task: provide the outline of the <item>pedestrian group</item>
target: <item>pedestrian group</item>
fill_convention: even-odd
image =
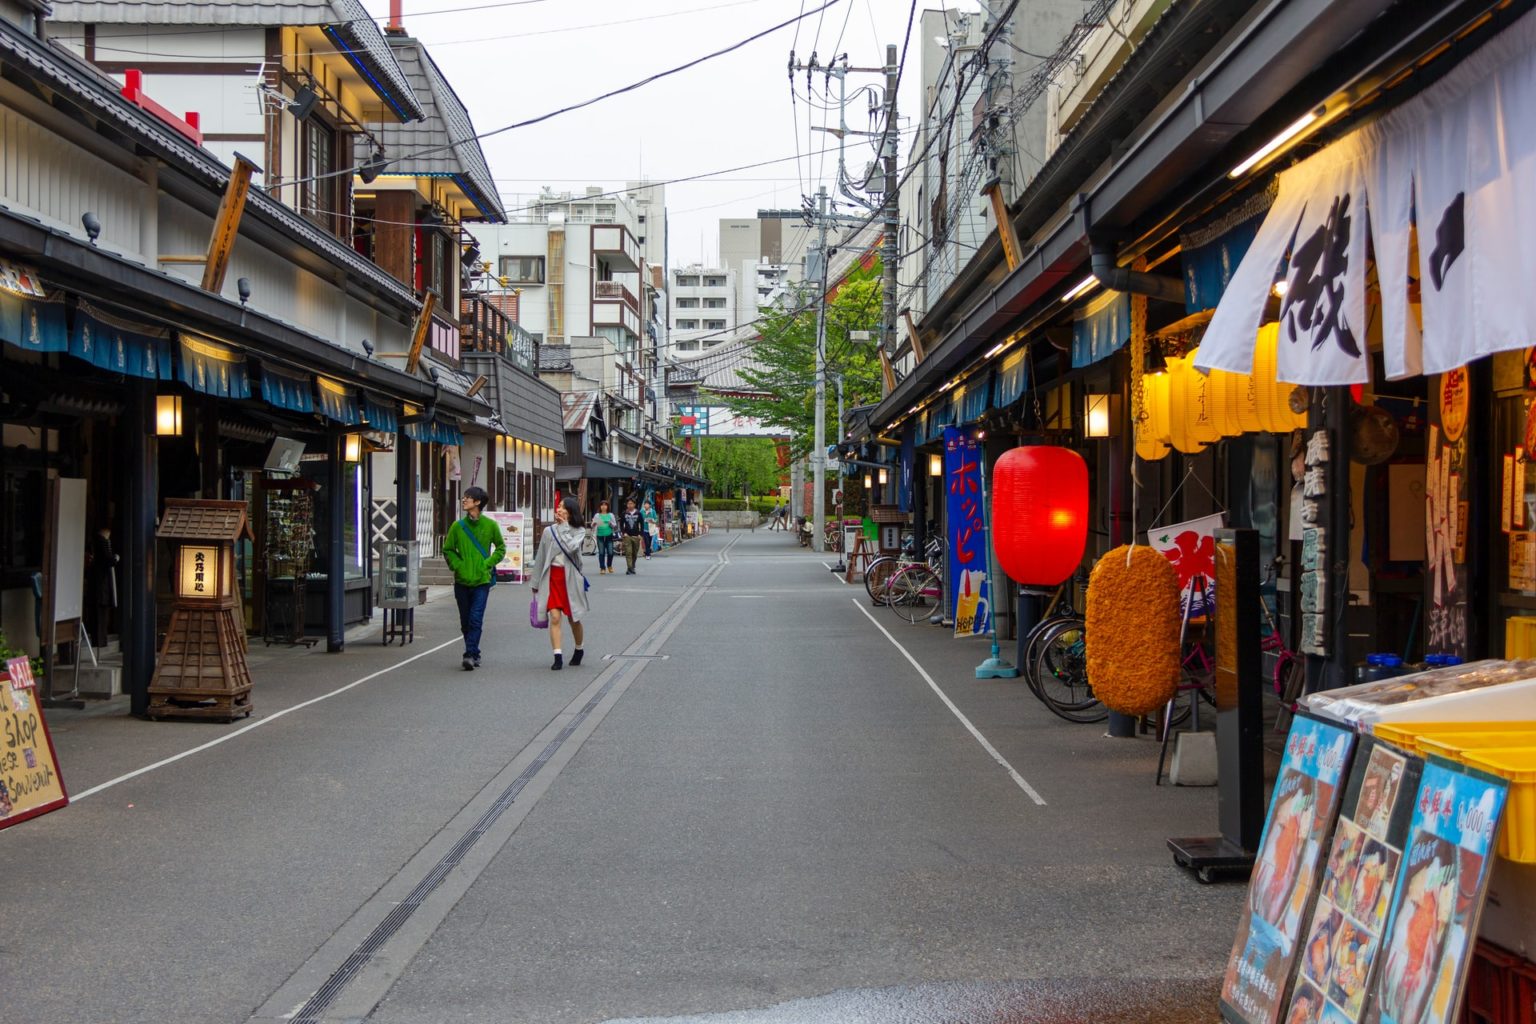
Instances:
[[[584,620],[590,610],[587,594],[590,585],[583,568],[582,549],[589,535],[575,498],[567,495],[555,503],[554,520],[542,533],[531,566],[532,594],[530,624],[548,630],[553,656],[552,671],[582,664],[584,653]],[[441,552],[454,576],[454,592],[463,640],[462,669],[470,672],[481,666],[481,641],[489,595],[495,583],[495,570],[507,551],[499,524],[484,514],[490,498],[482,487],[469,487],[461,498],[463,516],[455,521],[444,536]],[[659,519],[649,500],[639,507],[634,499],[628,499],[622,515],[614,516],[607,500],[601,501],[591,523],[600,574],[612,574],[616,539],[620,544],[628,575],[635,575],[637,560],[651,558],[652,536]],[[565,661],[564,634],[568,622],[571,642],[569,662]]]

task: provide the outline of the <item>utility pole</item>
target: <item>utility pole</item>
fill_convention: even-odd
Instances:
[[[883,289],[881,347],[889,359],[897,350],[896,331],[898,232],[900,223],[897,166],[897,151],[899,135],[897,97],[898,80],[900,76],[897,47],[889,44],[886,49],[886,112],[881,149],[884,162],[885,190],[883,209],[884,230],[882,244]]]
[[[826,299],[829,257],[827,250],[828,208],[827,188],[823,185],[818,189],[817,202],[818,240],[815,252],[817,264],[814,275],[817,283],[814,439],[811,455],[813,471],[813,497],[812,548],[819,553],[825,549],[825,492],[826,455],[825,416],[826,382]]]

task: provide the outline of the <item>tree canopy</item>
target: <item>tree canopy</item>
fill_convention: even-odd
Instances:
[[[765,393],[755,397],[730,397],[724,401],[737,415],[757,417],[791,435],[792,452],[797,457],[808,452],[814,438],[816,355],[816,323],[814,290],[805,302],[788,310],[762,309],[761,337],[753,344],[754,367],[741,371],[741,379]],[[875,344],[851,341],[851,332],[868,331],[878,340],[881,308],[880,270],[878,265],[851,273],[828,306],[826,325],[826,419],[828,439],[836,438],[837,378],[842,377],[846,408],[878,402],[882,396],[881,368]]]
[[[702,445],[702,468],[712,493],[719,497],[733,497],[747,493],[758,495],[777,493],[781,471],[776,454],[776,440],[765,437],[706,437]]]

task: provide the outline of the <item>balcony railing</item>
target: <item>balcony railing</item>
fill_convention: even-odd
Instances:
[[[595,285],[595,299],[618,299],[624,302],[637,313],[639,312],[639,302],[635,295],[622,283],[613,281],[597,281]]]
[[[468,293],[462,299],[460,328],[463,351],[502,355],[530,373],[538,371],[538,347],[536,339],[483,296]]]

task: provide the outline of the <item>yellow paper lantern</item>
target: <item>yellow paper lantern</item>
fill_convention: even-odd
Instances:
[[[1147,415],[1146,426],[1150,437],[1158,443],[1167,446],[1171,441],[1169,422],[1170,418],[1169,405],[1169,378],[1166,372],[1144,376],[1144,399]]]
[[[1197,374],[1182,357],[1169,357],[1166,361],[1168,366],[1169,422],[1170,441],[1175,450],[1188,454],[1198,453],[1205,447],[1205,443],[1197,433],[1195,423],[1196,415],[1192,399],[1195,385],[1191,378]]]
[[[1217,424],[1217,416],[1211,377],[1194,367],[1198,348],[1189,353],[1185,360],[1187,413],[1190,417],[1190,432],[1192,437],[1203,444],[1209,444],[1221,440],[1222,434]]]
[[[1292,385],[1279,383],[1277,375],[1279,323],[1268,323],[1261,327],[1257,335],[1254,358],[1254,375],[1257,408],[1260,430],[1273,433],[1290,431],[1293,418],[1287,403]]]
[[[1153,435],[1149,421],[1145,421],[1138,426],[1136,433],[1135,453],[1138,457],[1146,461],[1156,461],[1166,457],[1170,450],[1167,444],[1159,440]]]

